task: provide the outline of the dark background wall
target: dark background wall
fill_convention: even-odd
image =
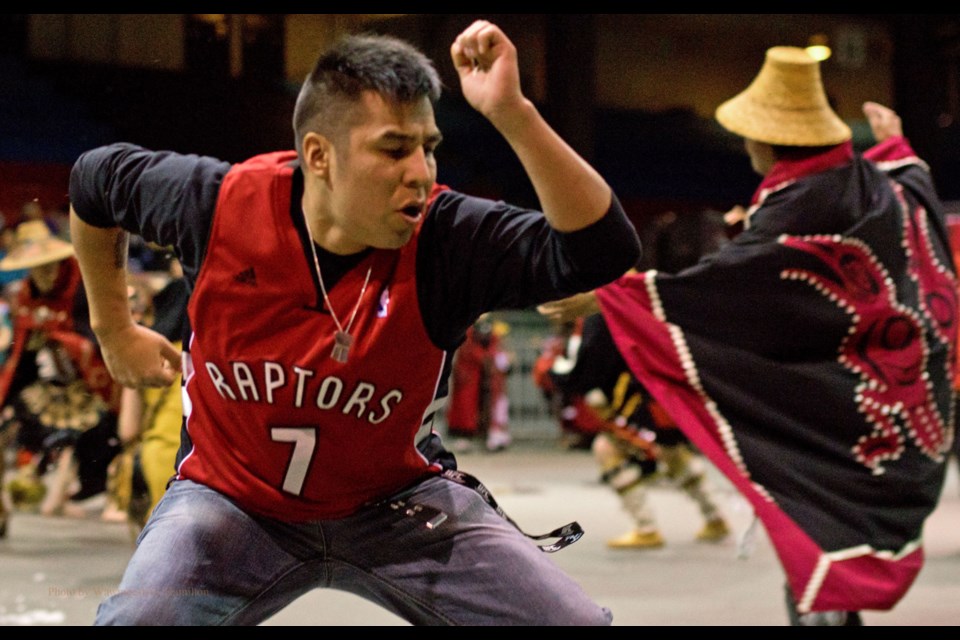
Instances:
[[[859,147],[868,143],[857,111],[863,96],[888,102],[900,112],[913,145],[930,164],[944,199],[960,199],[960,96],[960,16],[752,14],[659,15],[607,14],[502,14],[488,17],[503,25],[520,47],[524,86],[553,125],[604,173],[637,221],[667,211],[723,210],[749,198],[759,179],[750,169],[740,141],[723,131],[711,118],[714,105],[745,87],[758,70],[765,48],[774,44],[800,44],[798,34],[820,31],[843,33],[853,23],[865,39],[859,71],[824,62],[824,81],[842,116],[852,124]],[[370,30],[393,33],[412,39],[436,60],[448,86],[436,115],[446,138],[440,150],[440,180],[474,193],[534,204],[533,192],[513,154],[493,129],[461,100],[447,51],[453,36],[475,16],[468,14],[421,14],[398,16],[297,16],[274,14],[243,17],[244,38],[219,37],[214,20],[152,17],[154,46],[124,44],[124,29],[143,22],[134,15],[118,19],[20,14],[3,14],[0,23],[0,211],[15,218],[23,201],[36,198],[47,207],[63,206],[66,196],[65,176],[70,164],[84,149],[113,140],[127,140],[151,147],[214,155],[236,162],[257,152],[291,147],[290,118],[303,60],[311,60],[319,46],[343,31]]]

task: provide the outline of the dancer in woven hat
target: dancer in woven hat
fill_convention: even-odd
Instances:
[[[184,430],[176,477],[151,515],[117,592],[100,604],[97,624],[258,624],[312,588],[327,587],[353,592],[416,624],[609,624],[612,616],[544,554],[573,542],[583,533],[574,523],[544,536],[560,540],[538,547],[505,515],[482,485],[459,469],[432,426],[446,399],[451,357],[470,327],[487,310],[521,308],[599,286],[621,276],[639,257],[639,238],[605,180],[556,135],[521,91],[516,48],[498,26],[480,19],[455,38],[450,51],[465,97],[511,144],[538,193],[543,213],[474,197],[435,184],[440,138],[433,111],[441,85],[432,63],[408,43],[386,36],[349,36],[322,55],[304,83],[294,111],[295,151],[264,154],[234,166],[215,159],[117,144],[82,154],[71,173],[71,234],[89,292],[92,322],[114,377],[129,387],[169,385],[181,363],[181,352],[156,332],[133,322],[127,309],[124,270],[125,229],[176,251],[191,291],[188,311],[191,333],[183,340]]]
[[[927,166],[918,158],[903,135],[900,118],[890,108],[870,102],[862,106],[877,143],[861,155],[852,149],[850,128],[831,110],[822,87],[819,65],[799,48],[773,47],[752,85],[717,109],[719,124],[743,138],[754,169],[764,177],[746,211],[745,229],[719,251],[675,275],[648,272],[627,276],[608,286],[543,307],[548,316],[561,318],[601,310],[628,365],[695,443],[750,501],[767,531],[786,572],[789,617],[792,624],[859,625],[861,610],[889,610],[905,595],[923,565],[923,524],[938,502],[954,437],[953,387],[957,326],[957,281],[944,226],[944,214]]]
[[[90,330],[83,286],[72,245],[54,236],[43,220],[30,220],[17,225],[15,246],[0,261],[0,272],[27,270],[27,277],[21,284],[12,305],[13,337],[9,353],[0,371],[0,450],[16,440],[32,456],[25,462],[12,487],[14,497],[22,496],[27,503],[40,501],[46,491],[40,480],[49,462],[56,458],[59,472],[43,504],[43,512],[51,514],[67,506],[68,497],[79,501],[105,491],[106,469],[115,452],[111,442],[115,433],[115,418],[120,389],[109,376]],[[9,516],[0,503],[0,536],[5,535]],[[80,489],[71,496],[68,484],[79,473]],[[0,455],[0,480],[5,469]]]

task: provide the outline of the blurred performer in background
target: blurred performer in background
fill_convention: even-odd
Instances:
[[[466,340],[458,349],[454,357],[450,399],[446,415],[449,435],[454,438],[452,444],[456,450],[463,451],[469,449],[471,441],[478,438],[484,442],[487,450],[493,452],[504,450],[512,443],[509,428],[509,401],[507,382],[514,365],[514,355],[505,347],[504,340],[509,331],[509,326],[485,314],[467,331]]]
[[[81,513],[78,504],[105,491],[108,465],[119,450],[115,431],[120,388],[110,378],[90,329],[84,289],[72,245],[54,236],[42,220],[29,220],[18,225],[15,246],[0,262],[0,271],[28,270],[28,276],[19,289],[12,308],[13,336],[10,352],[0,371],[0,440],[4,453],[11,444],[17,445],[19,472],[9,488],[15,503],[28,508],[42,502],[40,509],[44,514]],[[0,504],[0,535],[5,534],[9,516]],[[56,470],[49,494],[42,478],[51,467]],[[0,481],[5,467],[0,456]]]
[[[592,450],[601,471],[601,477],[620,497],[623,507],[634,523],[633,528],[622,535],[608,541],[608,546],[617,549],[645,549],[662,547],[665,543],[648,498],[648,488],[660,478],[681,490],[696,502],[705,522],[695,538],[703,542],[719,542],[728,537],[729,529],[708,486],[704,466],[687,439],[662,407],[635,378],[620,355],[601,314],[594,314],[585,318],[581,340],[568,373],[552,372],[553,385],[567,398],[566,412],[576,412],[578,422],[596,424],[597,432],[592,441]]]

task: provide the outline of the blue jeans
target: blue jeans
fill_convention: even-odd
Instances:
[[[342,519],[293,524],[252,517],[219,493],[192,481],[173,482],[142,532],[117,592],[99,604],[95,625],[254,625],[262,622],[310,590],[323,587],[343,590],[372,601],[415,625],[610,625],[613,614],[597,604],[535,544],[489,506],[475,490],[436,476],[421,483],[405,501],[441,509],[449,518],[438,527],[429,530],[421,519],[403,516],[384,507],[370,507]]]

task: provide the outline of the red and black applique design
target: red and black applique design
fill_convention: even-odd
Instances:
[[[957,297],[955,281],[932,252],[926,221],[926,213],[921,207],[910,212],[901,194],[908,273],[918,288],[917,310],[900,303],[890,275],[866,244],[856,239],[832,236],[782,237],[782,245],[814,254],[827,269],[827,273],[798,269],[785,270],[781,277],[808,282],[850,316],[851,328],[840,348],[838,360],[862,379],[854,391],[858,410],[873,427],[870,433],[861,437],[852,449],[857,459],[875,474],[884,473],[883,461],[900,459],[908,438],[928,458],[941,462],[950,445],[947,417],[942,415],[935,402],[932,383],[925,372],[932,339],[950,348],[956,321]],[[950,380],[953,375],[954,357],[946,359]]]

